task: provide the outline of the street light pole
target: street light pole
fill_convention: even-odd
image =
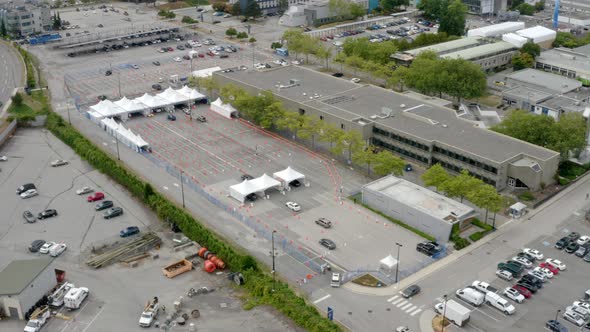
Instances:
[[[273,290],[274,292],[276,279],[275,260],[274,235],[276,232],[276,230],[273,230],[271,234],[272,250],[272,266],[273,284]]]
[[[121,87],[120,72],[118,72],[118,88],[119,98],[121,98]]]
[[[445,326],[444,324],[446,312],[447,297],[446,293],[443,297],[444,300],[443,315],[441,322],[441,332],[444,332],[444,328]]]
[[[397,247],[397,256],[396,273],[396,282],[399,286],[399,264],[400,248],[404,246],[403,245],[399,243],[396,242],[395,244]]]
[[[182,203],[183,208],[185,208],[185,201],[183,185],[183,170],[180,170],[180,177],[181,187]]]
[[[118,132],[116,132],[116,140],[117,156],[118,160],[120,161],[119,143],[118,136]]]
[[[558,316],[561,311],[561,309],[559,309],[556,311],[555,320],[556,321],[558,321]]]
[[[70,116],[69,103],[66,102],[67,111],[68,117],[68,121],[71,127],[71,120]]]

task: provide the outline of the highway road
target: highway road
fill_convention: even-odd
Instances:
[[[24,85],[24,72],[23,65],[20,58],[14,49],[4,42],[0,42],[0,74],[1,83],[0,86],[0,101],[5,105],[12,93],[15,87],[20,87]]]

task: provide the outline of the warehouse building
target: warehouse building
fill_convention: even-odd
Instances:
[[[440,242],[447,242],[450,236],[453,225],[459,224],[460,229],[466,228],[477,215],[476,211],[472,208],[442,195],[403,179],[390,175],[367,184],[362,189],[362,202],[367,205],[393,218],[433,236]]]
[[[573,49],[561,48],[557,48],[541,52],[541,55],[536,58],[535,68],[572,78],[590,79],[590,44]]]
[[[288,66],[260,71],[215,72],[214,77],[222,86],[231,83],[255,95],[265,90],[272,91],[288,110],[311,116],[333,124],[343,130],[358,130],[365,140],[424,166],[439,164],[452,172],[459,172],[464,168],[474,176],[499,189],[509,187],[536,190],[543,184],[553,184],[560,157],[559,153],[481,128],[474,122],[458,118],[455,111],[429,102],[427,97],[420,99],[408,94],[402,94],[370,85],[357,84],[322,73],[297,66]]]
[[[26,312],[31,308],[46,294],[57,285],[56,271],[50,268],[54,259],[47,257],[37,259],[15,260],[8,264],[0,273],[0,307],[6,316],[19,319],[24,320]]]

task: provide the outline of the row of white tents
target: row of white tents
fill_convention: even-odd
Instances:
[[[95,105],[91,106],[88,112],[90,119],[97,123],[106,118],[117,117],[123,120],[129,119],[131,113],[140,113],[147,116],[150,113],[158,109],[165,110],[171,110],[177,105],[185,105],[189,106],[197,101],[206,99],[206,96],[191,88],[185,85],[182,89],[175,90],[170,87],[156,95],[151,95],[147,93],[140,97],[133,99],[129,99],[125,97],[117,101],[104,100]]]
[[[305,179],[305,175],[293,169],[290,166],[283,170],[274,173],[272,178],[265,173],[260,177],[249,180],[245,180],[237,185],[230,186],[230,196],[243,203],[245,202],[247,196],[258,193],[263,193],[267,190],[273,188],[279,190],[288,186],[289,183],[296,180],[302,181]]]
[[[112,136],[116,137],[118,141],[128,146],[137,152],[148,151],[149,149],[149,144],[138,134],[134,134],[131,130],[126,128],[111,118],[105,118],[100,121],[100,127]]]

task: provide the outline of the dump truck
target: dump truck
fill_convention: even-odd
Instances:
[[[453,322],[460,327],[466,324],[469,320],[471,311],[453,300],[446,301],[446,307],[444,302],[436,304],[434,308],[437,313],[445,316],[449,320]]]
[[[163,268],[163,271],[162,269],[164,275],[169,278],[173,278],[183,273],[191,270],[192,268],[192,263],[185,259],[181,259],[183,260],[178,261]]]
[[[65,282],[56,289],[48,298],[48,305],[53,308],[57,308],[63,306],[64,302],[64,298],[67,293],[68,293],[70,289],[75,288],[75,284]]]
[[[139,325],[142,327],[150,327],[155,319],[156,319],[159,312],[160,307],[159,304],[158,299],[159,298],[155,297],[150,301],[148,301],[148,302],[144,308],[139,320]]]
[[[46,323],[47,319],[49,319],[50,315],[50,311],[48,306],[44,305],[36,309],[31,315],[29,320],[24,328],[24,332],[36,332],[40,331],[42,326]]]

